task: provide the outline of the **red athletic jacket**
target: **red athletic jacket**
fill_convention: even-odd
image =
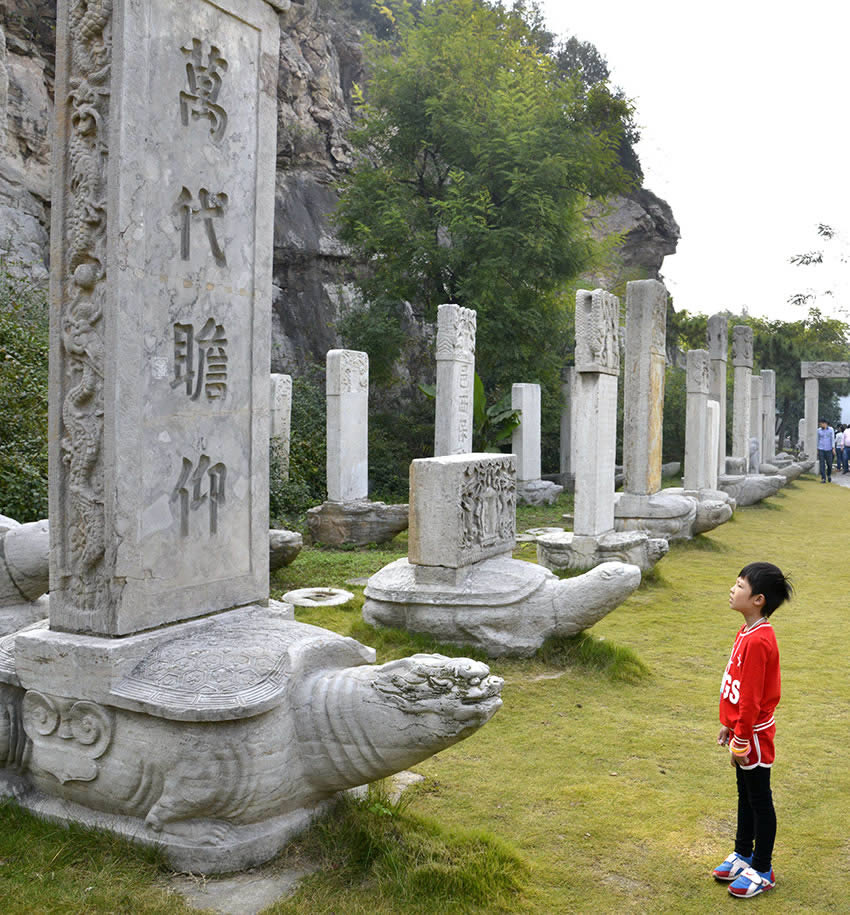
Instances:
[[[721,684],[719,715],[721,723],[734,731],[729,747],[737,755],[747,755],[748,761],[742,768],[749,769],[759,765],[770,767],[775,758],[774,743],[775,730],[774,711],[780,699],[781,691],[779,653],[774,631],[767,618],[759,620],[750,630],[744,625],[738,633]]]

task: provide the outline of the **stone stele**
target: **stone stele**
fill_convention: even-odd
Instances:
[[[515,478],[514,455],[470,454],[413,461],[411,469],[411,519],[408,558],[392,562],[370,578],[365,590],[364,619],[373,624],[404,628],[434,636],[444,642],[477,646],[491,656],[530,656],[552,635],[572,635],[592,625],[616,607],[640,585],[640,568],[620,562],[607,562],[578,577],[562,580],[541,566],[510,557],[515,543]]]
[[[163,850],[173,869],[214,873],[257,865],[275,854],[336,792],[392,774],[471,734],[499,708],[501,683],[479,662],[423,654],[376,667],[372,650],[333,633],[293,621],[291,606],[268,601],[269,356],[277,69],[280,26],[275,7],[259,0],[110,0],[60,0],[58,11],[51,296],[50,432],[50,618],[0,638],[0,793],[43,817],[101,827]],[[13,552],[8,578],[29,599],[44,587],[42,548],[28,545],[23,566]],[[5,524],[6,542],[19,529]]]
[[[539,384],[513,384],[512,389],[512,408],[520,413],[520,424],[514,431],[512,437],[512,449],[517,457],[517,498],[519,502],[532,505],[553,504],[563,490],[563,486],[541,478],[541,390]]]

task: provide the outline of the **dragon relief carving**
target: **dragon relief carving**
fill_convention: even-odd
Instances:
[[[61,320],[61,343],[64,359],[61,449],[65,470],[67,525],[70,532],[65,562],[68,594],[78,610],[91,612],[105,603],[109,582],[103,566],[105,544],[102,459],[104,346],[103,311],[105,303],[106,170],[111,60],[111,24],[112,0],[70,0],[68,9],[70,54],[67,98],[68,120],[67,155],[68,169],[64,207],[63,313]]]

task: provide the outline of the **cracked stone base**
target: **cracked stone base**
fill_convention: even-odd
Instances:
[[[363,546],[372,543],[385,543],[408,527],[408,504],[389,505],[385,503],[360,500],[351,502],[326,502],[307,511],[306,519],[313,541],[332,546],[350,545]]]
[[[536,538],[538,564],[555,571],[567,569],[588,569],[613,560],[637,565],[643,572],[650,571],[660,559],[668,553],[669,545],[666,539],[651,537],[643,531],[609,532],[596,536],[579,535],[564,531],[543,533]]]
[[[208,842],[198,842],[186,837],[153,830],[138,818],[97,811],[74,802],[50,796],[28,786],[18,777],[0,772],[0,796],[13,798],[17,804],[41,819],[63,824],[75,823],[90,828],[109,831],[139,845],[161,849],[170,867],[179,872],[206,874],[228,873],[254,867],[271,859],[316,819],[328,811],[337,798],[321,801],[311,808],[292,811],[282,816],[268,819],[256,824],[228,826],[225,834]],[[216,830],[210,829],[206,834],[211,835]]]

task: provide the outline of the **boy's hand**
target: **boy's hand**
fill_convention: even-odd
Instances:
[[[733,768],[739,765],[744,766],[748,765],[749,761],[749,756],[738,757],[733,754],[730,754],[730,763]]]
[[[718,745],[723,746],[728,746],[732,733],[731,729],[725,726],[721,727],[721,728],[717,738]]]

